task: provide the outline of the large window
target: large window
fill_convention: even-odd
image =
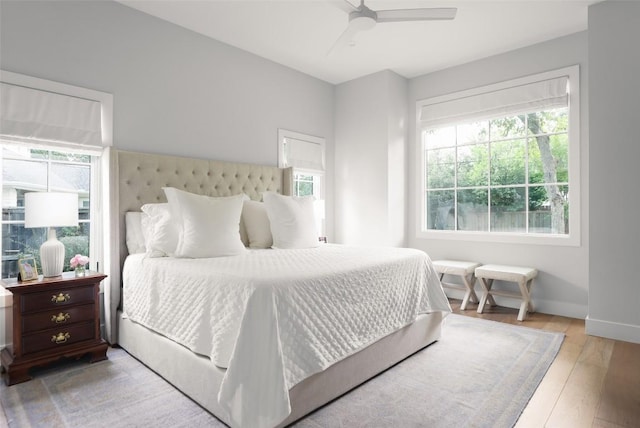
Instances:
[[[65,151],[52,150],[48,148],[35,148],[12,143],[3,143],[1,160],[2,182],[2,278],[15,277],[18,271],[17,259],[25,255],[33,255],[40,267],[39,247],[47,239],[46,228],[36,228],[28,229],[24,227],[24,193],[35,191],[40,192],[70,192],[78,195],[79,227],[65,227],[56,229],[58,238],[65,246],[65,261],[64,270],[69,270],[69,259],[76,254],[90,255],[91,220],[90,211],[92,166],[94,162],[90,155]]]
[[[424,236],[433,233],[460,238],[488,239],[498,237],[503,240],[549,238],[559,238],[576,244],[580,225],[573,217],[579,215],[578,191],[577,158],[578,147],[575,98],[569,99],[569,83],[573,78],[577,89],[577,70],[565,69],[554,75],[537,76],[479,90],[474,94],[457,94],[449,99],[428,100],[419,105],[420,113],[419,136],[422,178],[419,233]]]

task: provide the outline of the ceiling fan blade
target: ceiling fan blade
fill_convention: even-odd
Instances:
[[[347,13],[353,12],[358,10],[358,6],[354,5],[351,1],[347,0],[331,0],[330,3],[331,3],[336,7],[342,10]]]
[[[348,45],[352,42],[355,36],[361,29],[354,25],[349,25],[345,30],[338,38],[330,49],[327,53],[327,56],[331,55],[334,52]]]
[[[413,21],[436,20],[451,20],[455,18],[457,12],[457,8],[423,8],[421,9],[410,9],[384,10],[376,11],[377,15],[377,22],[394,22]]]

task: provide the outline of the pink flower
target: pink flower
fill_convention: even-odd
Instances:
[[[72,268],[76,268],[78,266],[85,266],[90,261],[89,257],[78,254],[77,254],[72,258],[70,260],[70,265]]]

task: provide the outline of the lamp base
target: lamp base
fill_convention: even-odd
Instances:
[[[64,245],[58,240],[57,240],[55,228],[51,227],[48,232],[48,240],[41,245],[40,250],[40,256],[42,271],[44,277],[50,277],[61,276],[63,269],[65,252]]]

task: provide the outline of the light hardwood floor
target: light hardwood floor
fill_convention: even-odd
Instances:
[[[565,339],[556,358],[516,424],[516,428],[538,428],[542,427],[557,428],[636,428],[640,427],[640,344],[636,344],[586,335],[584,320],[537,313],[529,314],[524,322],[516,321],[518,310],[501,307],[486,308],[483,314],[477,314],[477,304],[469,304],[464,312],[459,309],[461,301],[451,299],[450,303],[455,313],[528,327],[565,333]]]
[[[483,314],[476,314],[477,305],[470,303],[465,311],[460,311],[460,300],[449,300],[455,313],[528,327],[565,333],[565,339],[557,356],[517,423],[515,428],[588,428],[640,428],[640,345],[585,335],[584,320],[537,313],[529,314],[524,322],[517,322],[517,310],[503,307],[486,308]],[[0,405],[0,428],[8,426]]]

